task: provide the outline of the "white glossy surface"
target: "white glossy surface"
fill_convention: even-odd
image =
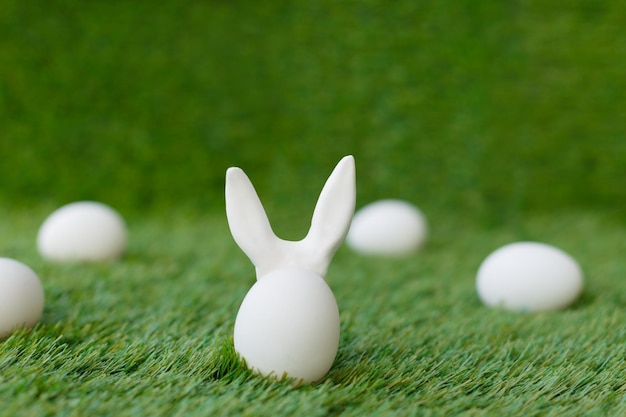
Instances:
[[[478,270],[476,286],[479,297],[486,305],[520,311],[545,311],[561,309],[567,307],[578,298],[583,288],[583,273],[577,262],[569,255],[560,249],[546,244],[535,242],[518,242],[503,246],[492,253],[484,260]]]
[[[37,239],[37,245],[40,253],[45,259],[62,262],[67,261],[108,261],[118,259],[126,248],[127,240],[127,229],[123,219],[115,210],[108,206],[98,202],[85,201],[68,204],[53,212],[44,222],[40,228]]]
[[[354,216],[349,232],[346,238],[346,242],[354,251],[369,255],[394,256],[402,256],[417,251],[424,243],[427,237],[427,224],[424,216],[418,208],[404,200],[387,199],[373,202],[359,209]]]
[[[299,269],[282,269],[269,273],[255,283],[246,296],[240,308],[236,319],[234,333],[234,343],[236,351],[243,357],[251,368],[263,375],[272,375],[280,379],[284,374],[299,379],[304,383],[316,381],[324,377],[331,367],[338,351],[340,327],[338,309],[334,296],[324,280],[312,272]]]
[[[18,328],[25,327],[29,328],[35,325],[41,317],[44,306],[44,291],[40,281],[36,274],[27,266],[22,263],[12,259],[6,258],[0,258],[0,338],[6,337],[14,330]]]

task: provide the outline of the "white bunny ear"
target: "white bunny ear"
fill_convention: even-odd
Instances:
[[[310,230],[305,239],[309,245],[318,247],[326,260],[330,263],[331,258],[342,243],[348,231],[354,213],[356,198],[355,162],[353,156],[349,155],[341,159],[327,180],[319,196],[313,215]]]
[[[311,226],[306,237],[300,241],[293,242],[280,239],[274,234],[266,214],[255,190],[245,173],[240,168],[228,168],[226,175],[226,213],[231,233],[236,242],[256,267],[257,279],[278,268],[296,267],[312,271],[321,277],[325,277],[330,262],[336,250],[340,246],[348,231],[354,211],[356,196],[354,157],[348,156],[342,159],[331,174],[323,188],[314,211]]]
[[[225,196],[226,204],[226,214],[231,233],[236,243],[250,259],[254,265],[258,265],[271,255],[279,239],[275,235],[255,189],[244,171],[236,167],[227,169],[226,176]]]

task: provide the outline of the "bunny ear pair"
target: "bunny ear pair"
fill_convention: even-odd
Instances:
[[[313,215],[310,229],[305,238],[300,241],[288,241],[278,238],[273,231],[261,202],[252,184],[241,168],[232,167],[227,170],[225,195],[226,199],[226,212],[229,226],[234,240],[255,265],[258,279],[274,269],[293,267],[310,270],[320,276],[325,277],[331,259],[347,234],[355,208],[356,193],[354,157],[346,156],[337,165],[326,182],[318,199]]]

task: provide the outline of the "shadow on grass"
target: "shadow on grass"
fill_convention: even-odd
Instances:
[[[594,304],[598,298],[598,294],[591,290],[585,289],[580,296],[572,305],[568,307],[568,309],[575,310],[582,310],[587,308]]]
[[[247,368],[244,360],[240,358],[234,348],[233,337],[224,337],[216,343],[211,362],[215,364],[206,379],[209,380],[224,380],[230,382],[243,378],[247,379],[251,376],[252,372]]]
[[[298,389],[316,384],[301,384],[297,381],[284,375],[282,377],[268,376],[264,376],[254,372],[248,368],[245,359],[241,358],[235,350],[232,336],[220,340],[214,353],[213,360],[215,366],[208,379],[209,380],[219,380],[231,383],[251,382],[255,384],[259,384],[267,387],[271,386],[280,387],[288,387],[292,389]]]
[[[375,386],[379,384],[386,384],[390,377],[395,377],[398,370],[396,365],[406,362],[408,357],[419,362],[421,354],[410,346],[398,346],[386,343],[373,343],[365,348],[354,347],[357,341],[355,337],[348,336],[338,353],[333,366],[326,378],[319,382],[331,381],[333,385],[344,386]]]

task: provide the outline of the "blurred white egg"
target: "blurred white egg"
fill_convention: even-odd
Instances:
[[[273,271],[265,275],[256,282],[244,299],[237,315],[234,331],[234,346],[239,355],[245,360],[248,367],[265,376],[271,375],[280,378],[286,375],[303,383],[314,382],[324,377],[331,367],[338,351],[340,328],[339,313],[337,304],[333,294],[323,278],[307,270],[295,268],[286,268]]]
[[[44,305],[44,290],[38,277],[29,267],[15,260],[7,258],[0,258],[0,339],[10,335],[13,330],[24,327],[29,328],[34,326],[42,316]]]
[[[427,237],[427,224],[424,216],[418,208],[406,201],[393,199],[386,199],[371,203],[363,207],[355,213],[345,242],[355,251],[368,255],[399,256],[406,255],[419,249],[424,243]]]
[[[44,222],[38,231],[37,244],[40,253],[45,259],[62,262],[67,261],[106,261],[118,259],[126,248],[127,240],[127,229],[123,218],[112,208],[99,202],[83,201],[69,204],[62,207],[53,212]]]
[[[583,273],[578,263],[569,255],[563,251],[550,245],[534,242],[518,242],[506,245],[493,252],[483,261],[478,270],[476,286],[479,297],[486,305],[518,311],[545,311],[561,309],[567,307],[577,299],[583,290]]]

